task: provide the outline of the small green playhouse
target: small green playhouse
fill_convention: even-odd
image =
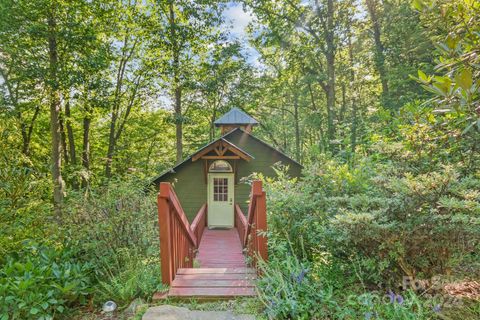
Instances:
[[[173,186],[183,208],[190,222],[194,219],[197,212],[206,202],[208,206],[207,224],[209,228],[232,228],[234,224],[234,205],[238,204],[243,212],[247,212],[250,186],[241,182],[241,177],[246,177],[255,172],[261,173],[266,176],[276,176],[272,166],[279,162],[289,167],[289,174],[293,177],[300,177],[302,166],[297,162],[278,150],[252,135],[252,128],[259,124],[256,120],[238,108],[234,108],[214,122],[215,126],[220,128],[222,136],[201,148],[182,162],[159,176],[152,181],[158,186],[162,182],[170,182]]]

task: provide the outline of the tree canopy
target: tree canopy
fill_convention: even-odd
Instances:
[[[317,316],[348,319],[371,312],[356,304],[351,311],[338,309],[338,300],[329,300],[317,308],[313,302],[302,309],[295,303],[324,299],[307,292],[327,293],[326,289],[353,288],[365,291],[392,286],[402,276],[430,276],[474,269],[478,271],[480,187],[480,2],[472,0],[245,0],[236,2],[205,0],[90,1],[86,0],[4,0],[0,1],[0,297],[0,319],[53,318],[67,310],[115,295],[125,303],[135,296],[148,296],[158,288],[154,257],[157,249],[153,198],[145,186],[154,177],[220,135],[213,121],[234,107],[239,107],[260,121],[253,133],[305,166],[303,181],[291,181],[279,167],[277,180],[263,177],[271,194],[272,264],[265,271],[267,281],[261,290],[265,314],[272,318],[310,318]],[[312,272],[309,282],[294,284],[295,292],[275,293],[267,283],[279,285],[290,276],[284,272]],[[30,296],[8,279],[24,279],[27,268],[35,268],[38,292]],[[243,18],[248,24],[239,35],[231,29],[230,20],[238,24]],[[146,286],[130,288],[128,293],[118,286],[128,280]],[[345,281],[319,284],[318,278],[332,279],[343,273]],[[281,257],[292,250],[296,259],[285,261]],[[376,310],[388,319],[390,308]],[[473,320],[478,313],[478,304],[472,308]],[[429,312],[416,316],[429,320]],[[105,257],[97,252],[105,246]]]

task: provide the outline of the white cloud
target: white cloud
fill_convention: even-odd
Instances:
[[[248,63],[255,67],[259,69],[262,67],[262,63],[260,61],[260,55],[248,42],[248,36],[246,30],[245,30],[249,23],[253,21],[254,17],[252,11],[245,11],[242,5],[238,3],[234,2],[230,2],[224,12],[224,16],[226,21],[225,25],[226,29],[229,29],[230,35],[233,38],[239,40],[243,44],[244,50],[248,57],[247,59]]]
[[[232,26],[231,33],[235,36],[243,39],[246,35],[245,29],[249,23],[253,20],[253,16],[251,12],[244,11],[242,5],[237,3],[230,3],[227,8],[224,12],[224,15],[226,19],[227,24]]]

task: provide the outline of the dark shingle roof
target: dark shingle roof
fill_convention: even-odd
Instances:
[[[246,125],[257,125],[258,123],[255,119],[250,116],[243,111],[235,107],[214,122],[216,126],[233,124]]]

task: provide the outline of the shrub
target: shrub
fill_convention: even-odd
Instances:
[[[160,281],[160,267],[158,258],[141,260],[140,257],[132,257],[131,259],[120,273],[114,274],[109,273],[103,280],[100,280],[96,291],[95,299],[99,302],[104,302],[112,299],[116,301],[120,307],[126,307],[134,298],[138,297],[148,301],[152,298],[153,294],[158,291],[164,291],[165,287]]]
[[[148,298],[160,287],[159,250],[159,242],[155,198],[151,193],[145,191],[144,186],[130,181],[124,182],[113,182],[109,185],[95,189],[86,197],[80,194],[70,199],[68,205],[70,212],[68,216],[68,231],[71,238],[79,244],[82,260],[91,262],[95,267],[95,277],[99,284],[94,291],[94,301],[100,304],[108,300],[115,300],[121,307],[137,297]]]
[[[389,166],[372,163],[367,160],[350,169],[343,165],[335,166],[330,160],[324,165],[318,164],[306,171],[303,181],[290,180],[281,169],[277,179],[265,179],[268,198],[269,250],[275,255],[291,254],[290,247],[302,258],[312,262],[317,256],[326,256],[344,272],[344,278],[360,278],[368,285],[393,285],[405,275],[430,277],[438,273],[449,273],[456,266],[469,259],[480,243],[480,180],[474,176],[461,177],[451,166],[445,166],[439,171],[423,174],[399,173]]]
[[[30,244],[17,254],[9,256],[6,262],[0,269],[0,319],[53,319],[55,315],[64,313],[66,308],[76,304],[85,302],[87,296],[91,291],[92,271],[92,264],[79,262],[75,258],[75,253],[70,249],[61,248],[57,249],[40,245]]]
[[[389,276],[409,275],[413,276],[420,275],[430,277],[436,274],[450,273],[452,269],[462,261],[461,256],[466,257],[478,247],[480,238],[480,191],[480,181],[468,177],[461,179],[452,167],[445,167],[442,171],[417,175],[405,174],[402,178],[391,175],[379,176],[375,181],[377,187],[370,192],[369,201],[361,195],[360,200],[366,201],[358,206],[358,196],[352,196],[346,209],[332,217],[329,232],[332,248],[336,248],[333,252],[339,256],[363,260],[365,268],[372,261],[377,261],[376,266],[368,272]],[[448,242],[448,248],[444,245]]]
[[[293,255],[287,255],[281,260],[275,258],[267,265],[265,264],[261,266],[262,274],[258,284],[260,294],[259,296],[265,307],[266,314],[272,319],[311,319],[318,316],[327,317],[331,316],[333,311],[339,308],[332,296],[332,288],[323,286],[321,280],[311,275],[310,263],[306,262],[302,263]]]
[[[152,195],[144,191],[144,186],[129,182],[115,183],[92,190],[87,194],[70,194],[64,206],[65,212],[61,223],[48,218],[50,206],[39,200],[38,205],[46,211],[38,211],[38,219],[34,213],[34,206],[24,206],[21,194],[29,195],[28,174],[24,180],[9,183],[7,192],[13,193],[22,191],[17,200],[11,194],[3,200],[4,208],[19,218],[17,222],[9,221],[7,228],[18,231],[18,236],[13,233],[2,234],[1,241],[8,243],[8,239],[15,239],[15,243],[6,247],[1,247],[7,254],[1,256],[4,263],[0,265],[0,319],[16,318],[21,319],[50,319],[62,314],[67,318],[70,310],[91,301],[101,304],[107,300],[115,300],[121,308],[137,297],[148,299],[160,287],[160,276],[158,256],[158,232],[155,205]],[[49,233],[48,239],[42,239],[41,235]],[[50,232],[56,228],[55,236]]]
[[[25,240],[44,241],[52,235],[51,224],[44,222],[51,220],[50,214],[52,210],[48,194],[50,180],[28,168],[24,161],[29,160],[25,157],[16,158],[8,153],[2,154],[0,157],[0,265],[5,262],[4,258],[10,254],[22,250]]]
[[[276,256],[267,264],[262,264],[261,268],[263,275],[258,284],[260,301],[265,305],[265,312],[270,319],[385,319],[396,319],[400,320],[411,319],[433,319],[438,302],[434,300],[422,300],[414,293],[410,291],[400,294],[391,292],[366,291],[353,288],[336,288],[332,284],[334,279],[329,278],[330,266],[326,265],[324,261],[301,261],[292,253],[281,258]],[[340,277],[337,281],[342,281]]]

